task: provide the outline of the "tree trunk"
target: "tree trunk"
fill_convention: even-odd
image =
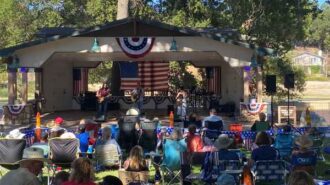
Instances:
[[[118,20],[123,19],[129,17],[129,0],[118,0],[117,7],[117,17],[116,19]]]

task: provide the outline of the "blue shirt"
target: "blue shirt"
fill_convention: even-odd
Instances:
[[[220,149],[218,153],[219,155],[219,160],[239,160],[239,157],[236,152],[232,151],[230,151],[227,149]]]
[[[80,144],[80,152],[84,152],[83,153],[87,152],[88,148],[88,144],[89,144],[88,142],[89,138],[89,134],[86,132],[82,133],[81,133],[77,135],[78,140],[79,138]]]
[[[178,170],[181,168],[180,159],[180,153],[186,151],[187,151],[187,145],[184,139],[180,140],[173,140],[167,139],[169,140],[165,140],[164,149],[164,157],[163,164],[172,170]]]
[[[223,119],[219,116],[215,115],[211,115],[209,116],[205,118],[204,117],[203,124],[202,126],[205,127],[205,121],[216,122],[216,121],[220,121]]]
[[[252,157],[251,157],[254,161],[265,160],[277,160],[278,158],[278,153],[276,149],[268,145],[262,145],[252,151]]]

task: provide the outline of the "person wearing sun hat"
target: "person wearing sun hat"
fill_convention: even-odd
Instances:
[[[19,129],[15,129],[11,131],[10,131],[8,135],[7,134],[5,138],[8,139],[23,139],[25,135],[24,133],[21,133]]]
[[[236,152],[230,151],[228,150],[229,146],[233,143],[233,139],[229,138],[227,134],[221,134],[217,139],[214,144],[214,145],[218,151],[219,156],[219,160],[239,160],[239,157]]]
[[[50,162],[48,159],[44,158],[43,150],[39,148],[25,148],[23,152],[23,157],[21,161],[19,161],[19,163],[20,167],[18,169],[12,170],[4,175],[1,179],[0,181],[0,185],[41,185],[37,177],[42,171],[43,165],[44,167],[44,162]]]
[[[293,164],[293,170],[303,170],[309,173],[309,174],[314,175],[315,173],[315,168],[317,161],[317,157],[316,153],[313,150],[309,149],[313,146],[313,142],[308,135],[302,135],[295,140],[295,144],[297,145],[298,149],[294,150],[292,154],[291,161],[292,166]]]

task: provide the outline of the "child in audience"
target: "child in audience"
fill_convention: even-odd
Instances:
[[[131,149],[129,157],[124,163],[124,169],[128,171],[148,171],[148,167],[145,158],[144,160],[144,155],[142,147],[138,145],[136,145]]]
[[[94,181],[94,174],[93,165],[90,159],[86,158],[78,158],[72,163],[71,167],[72,167],[71,173],[70,175],[69,180],[61,184],[63,185],[98,185],[92,181]]]
[[[189,132],[186,139],[187,143],[187,146],[188,152],[201,152],[203,149],[203,144],[202,139],[200,135],[196,135],[196,126],[194,125],[189,125],[188,130]]]

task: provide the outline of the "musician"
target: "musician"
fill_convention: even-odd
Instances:
[[[141,84],[139,81],[138,84],[137,88],[135,88],[132,92],[132,100],[135,104],[141,113],[143,106],[144,90],[141,86]]]
[[[180,87],[179,91],[178,92],[176,97],[177,109],[177,115],[183,117],[181,118],[185,118],[186,114],[187,114],[186,110],[187,106],[187,99],[188,95],[186,91],[185,91],[183,87]]]
[[[108,103],[108,98],[110,95],[110,90],[107,84],[105,82],[101,85],[103,86],[97,91],[96,96],[98,100],[98,105],[97,120],[105,120],[106,118],[107,109]]]

